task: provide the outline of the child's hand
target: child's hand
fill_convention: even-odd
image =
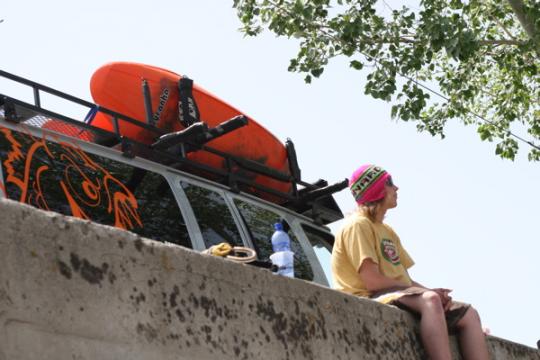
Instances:
[[[448,294],[453,291],[451,289],[441,288],[436,288],[431,290],[435,291],[438,294],[441,300],[444,310],[444,311],[448,311],[450,308],[452,304],[452,297]]]

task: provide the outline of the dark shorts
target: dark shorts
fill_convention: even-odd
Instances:
[[[390,289],[376,293],[371,296],[371,299],[385,304],[394,305],[410,312],[418,316],[416,312],[400,302],[399,299],[405,296],[415,296],[420,295],[429,290],[418,287],[410,287],[402,289]],[[452,300],[452,305],[445,313],[447,326],[450,333],[455,333],[457,323],[461,320],[471,305],[469,304]]]

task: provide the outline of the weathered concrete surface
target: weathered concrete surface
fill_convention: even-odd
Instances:
[[[0,208],[0,360],[149,359],[417,359],[422,357],[415,321],[411,316],[397,309],[347,295],[299,280],[278,277],[268,271],[234,263],[140,238],[130,233],[51,213],[44,212],[2,199]],[[540,359],[537,350],[491,337],[489,345],[494,359]]]

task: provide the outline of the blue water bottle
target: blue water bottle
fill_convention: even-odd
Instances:
[[[275,231],[271,238],[272,246],[274,252],[286,251],[290,251],[290,239],[287,233],[283,231],[283,227],[282,223],[278,222],[274,224]]]
[[[275,231],[271,237],[271,241],[274,253],[269,257],[274,265],[278,266],[278,274],[290,277],[294,277],[294,253],[290,249],[290,239],[287,233],[283,229],[283,224],[279,222],[274,224]]]

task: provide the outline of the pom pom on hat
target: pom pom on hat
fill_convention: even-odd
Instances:
[[[376,165],[367,164],[359,167],[352,175],[349,181],[349,186],[355,200],[360,205],[382,199],[386,193],[385,184],[390,175],[387,171]]]

